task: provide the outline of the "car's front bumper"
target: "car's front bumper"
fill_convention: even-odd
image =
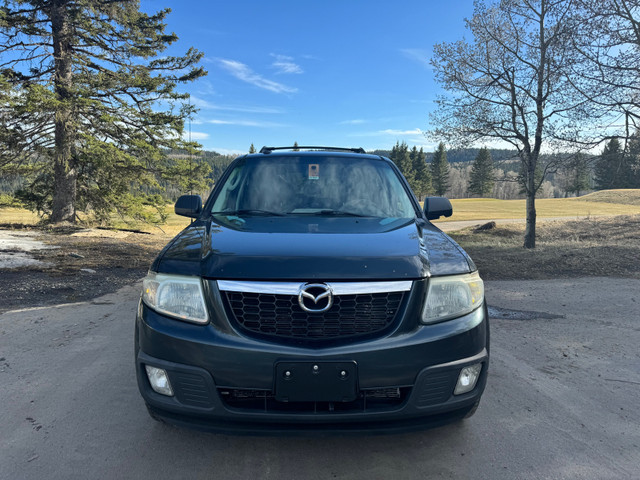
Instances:
[[[199,326],[177,321],[158,314],[141,303],[136,323],[136,364],[139,389],[152,415],[176,424],[216,431],[234,431],[239,433],[284,432],[302,431],[311,432],[365,432],[380,431],[393,432],[425,428],[461,418],[477,404],[485,387],[489,360],[489,333],[486,306],[460,318],[434,325],[422,326],[412,331],[392,334],[384,338],[346,345],[315,349],[275,344],[249,338],[230,332],[223,332],[211,325]],[[277,362],[356,362],[359,399],[345,404],[328,402],[278,402],[272,397]],[[461,368],[477,363],[484,364],[475,389],[465,394],[452,395]],[[170,397],[153,392],[145,371],[145,364],[166,370],[175,393]],[[389,401],[367,400],[368,395],[394,388],[402,392],[401,397]],[[246,402],[228,400],[235,391],[259,396]]]

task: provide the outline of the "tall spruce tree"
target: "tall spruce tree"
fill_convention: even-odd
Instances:
[[[415,180],[415,174],[407,144],[404,142],[401,143],[397,142],[392,149],[390,156],[390,158],[397,166],[412,188]]]
[[[590,170],[588,160],[584,154],[578,153],[573,159],[569,161],[564,169],[566,177],[566,189],[567,193],[572,193],[579,197],[581,192],[584,192],[590,188]]]
[[[443,196],[449,187],[449,165],[447,159],[445,147],[442,141],[435,152],[430,165],[432,180],[432,186],[438,196]]]
[[[640,189],[640,130],[637,130],[630,138],[628,145],[628,163],[630,170],[630,188]]]
[[[50,214],[50,222],[76,221],[79,210],[92,213],[104,219],[115,209],[123,216],[144,216],[145,204],[155,206],[160,212],[164,199],[144,192],[162,191],[160,181],[177,180],[192,187],[194,178],[206,178],[206,164],[191,162],[191,156],[166,156],[168,150],[188,150],[195,145],[182,141],[184,122],[194,110],[186,101],[189,95],[176,92],[176,87],[207,74],[198,64],[203,54],[190,48],[184,56],[157,56],[178,39],[174,33],[165,33],[165,21],[169,8],[150,15],[139,11],[139,0],[6,0],[0,8],[0,158],[0,167],[4,172],[19,173],[29,180],[22,197],[33,207]]]
[[[417,147],[414,146],[410,153],[410,158],[412,162],[412,167],[414,174],[414,184],[412,188],[421,201],[431,190],[431,174],[428,166],[426,162],[426,156],[422,148],[418,152]]]
[[[495,181],[494,178],[494,171],[493,160],[489,151],[486,147],[482,147],[473,162],[470,174],[469,191],[481,197],[490,197],[492,194]]]
[[[595,178],[597,189],[609,189],[626,188],[630,187],[630,180],[632,176],[632,172],[627,161],[627,158],[618,139],[612,138],[605,146],[601,155],[597,161],[595,167]]]
[[[250,148],[248,153],[251,154],[256,153],[256,151],[255,147],[253,143],[251,143]]]

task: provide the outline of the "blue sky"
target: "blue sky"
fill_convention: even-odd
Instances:
[[[166,7],[173,9],[167,20],[169,29],[181,38],[167,53],[178,54],[192,46],[205,53],[203,64],[210,75],[187,86],[193,103],[201,109],[191,123],[192,138],[202,144],[205,149],[228,153],[245,153],[252,142],[258,149],[264,145],[326,145],[389,149],[399,140],[431,150],[435,147],[422,133],[429,128],[429,115],[439,90],[428,63],[434,43],[459,40],[464,34],[464,18],[472,15],[472,1],[332,1],[238,1],[142,0],[142,9],[149,12]]]

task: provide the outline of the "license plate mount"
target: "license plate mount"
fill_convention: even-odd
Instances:
[[[348,402],[357,399],[357,364],[353,361],[348,362],[278,362],[275,366],[275,397],[277,401],[286,402],[304,402],[308,401],[325,402]]]

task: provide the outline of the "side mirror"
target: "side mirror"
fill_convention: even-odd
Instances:
[[[176,214],[187,217],[195,218],[199,215],[202,210],[202,198],[198,195],[183,195],[178,198],[174,209]]]
[[[446,217],[450,217],[453,211],[452,206],[448,198],[442,197],[425,197],[424,204],[424,212],[428,220],[432,220],[437,219],[443,216]]]

